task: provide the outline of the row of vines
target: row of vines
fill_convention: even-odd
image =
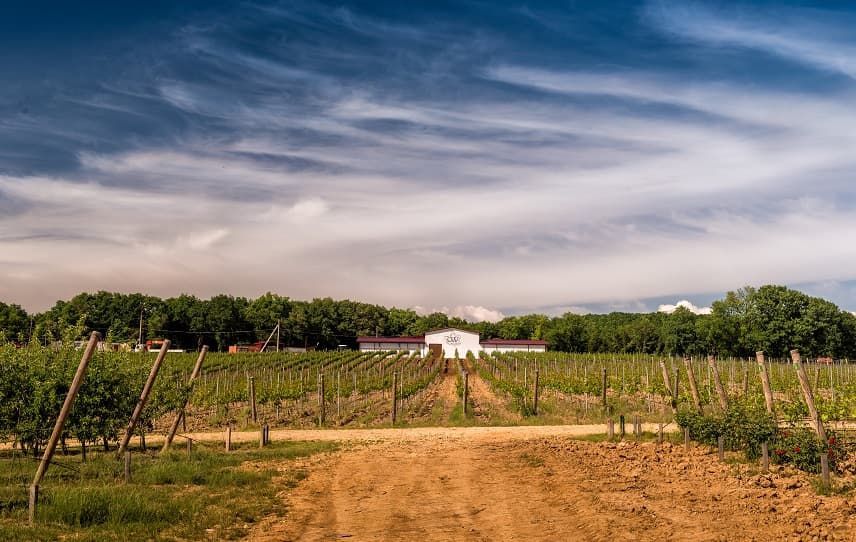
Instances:
[[[390,410],[393,378],[400,410],[413,405],[442,372],[442,361],[403,353],[342,351],[338,352],[275,353],[233,355],[216,353],[207,355],[200,377],[190,386],[189,379],[197,353],[168,353],[138,425],[138,433],[143,440],[146,433],[163,431],[171,416],[188,401],[184,425],[199,429],[220,428],[226,424],[238,425],[272,423],[285,426],[369,424],[384,422]],[[12,442],[17,449],[37,454],[47,442],[82,353],[70,343],[60,348],[48,348],[35,344],[21,348],[10,344],[0,345],[0,441]],[[63,448],[72,441],[85,449],[94,444],[107,448],[119,439],[127,424],[155,358],[155,353],[139,353],[98,351],[92,360],[62,436]],[[251,386],[256,406],[252,405]]]
[[[665,361],[670,377],[670,387],[677,381],[678,403],[691,401],[688,374],[681,358],[624,355],[508,352],[489,355],[483,352],[478,361],[479,373],[497,389],[520,398],[532,396],[534,372],[538,370],[542,389],[556,392],[570,401],[586,402],[593,406],[602,406],[604,373],[606,378],[607,406],[615,413],[671,415],[670,398],[663,379],[660,362]],[[813,386],[818,408],[824,421],[838,421],[856,418],[856,364],[807,364],[806,368]],[[795,422],[809,415],[792,364],[783,360],[771,360],[766,363],[776,401],[776,418]],[[715,360],[725,392],[734,397],[746,397],[763,403],[759,364],[755,360],[729,358]],[[706,406],[717,403],[715,380],[709,363],[703,358],[690,358],[702,405]],[[602,417],[602,411],[593,409],[593,414]]]
[[[524,415],[531,415],[536,377],[541,395],[555,398],[555,403],[577,410],[577,421],[602,421],[604,417],[640,415],[649,421],[675,422],[688,430],[692,439],[715,446],[721,436],[729,449],[744,451],[749,458],[757,458],[763,442],[770,445],[774,461],[793,464],[804,470],[815,471],[819,468],[818,454],[826,453],[833,467],[854,450],[844,431],[856,417],[856,364],[803,364],[820,418],[830,429],[825,442],[820,441],[807,422],[809,414],[794,364],[786,360],[766,360],[763,365],[754,359],[724,359],[659,357],[623,355],[509,352],[471,358],[479,373],[492,387],[515,401]],[[772,390],[773,413],[767,411],[761,377],[764,368],[768,374]],[[696,387],[698,406],[693,396],[690,371]]]

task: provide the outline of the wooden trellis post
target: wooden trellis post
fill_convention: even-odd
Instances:
[[[321,372],[318,376],[318,391],[319,413],[318,420],[319,426],[323,426],[325,422],[326,416],[326,409],[325,386],[324,374]]]
[[[723,387],[715,357],[712,355],[708,355],[707,358],[708,365],[712,373],[712,377],[722,410],[727,410],[728,406],[728,397]]]
[[[673,413],[677,413],[677,398],[675,394],[672,389],[672,386],[670,380],[669,372],[664,360],[660,359],[659,364],[661,368],[664,384],[666,391],[670,398],[670,405]]]
[[[392,377],[392,391],[391,418],[391,422],[393,425],[396,423],[397,415],[397,402],[396,398],[397,378],[397,372],[393,372]]]
[[[533,411],[534,415],[538,416],[539,396],[539,391],[540,369],[536,365],[535,373],[534,384]]]
[[[759,366],[759,375],[761,380],[765,401],[766,408],[769,414],[775,415],[773,395],[768,370],[765,361],[765,356],[763,351],[756,351],[756,360]]]
[[[813,393],[811,388],[803,365],[801,359],[799,351],[795,349],[790,352],[793,364],[796,370],[802,390],[809,412],[811,418],[818,437],[825,446],[828,441],[825,430],[814,400]]]
[[[607,389],[608,385],[607,378],[607,371],[605,367],[603,367],[601,376],[602,382],[602,387],[601,394],[602,404],[604,408],[607,406]]]
[[[121,457],[127,449],[139,419],[146,404],[162,363],[166,355],[170,345],[170,341],[165,339],[149,374],[137,403],[130,419],[124,436],[120,444],[117,456]]]
[[[209,349],[207,345],[202,347],[188,382],[190,389],[182,407],[179,411],[165,439],[165,441],[161,451],[162,453],[169,449],[175,436],[179,425],[184,417],[186,408],[189,401],[189,395],[192,391],[192,387],[194,382],[198,377],[202,367],[203,362]]]
[[[91,359],[96,349],[101,336],[97,331],[93,331],[88,342],[61,409],[29,490],[29,522],[32,526],[35,521],[36,510],[38,502],[39,486],[44,477],[49,466],[65,424],[81,385]]]
[[[688,375],[688,379],[694,406],[698,413],[702,413],[702,408],[693,366],[692,361],[688,356],[684,356],[683,361]]]

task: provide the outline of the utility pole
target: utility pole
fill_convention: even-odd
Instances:
[[[143,323],[144,307],[144,303],[141,307],[139,325],[139,331],[138,342],[137,344],[138,346],[142,344],[143,336]]]
[[[278,319],[277,324],[277,342],[276,351],[279,352],[280,350],[280,340],[281,324],[281,320]]]

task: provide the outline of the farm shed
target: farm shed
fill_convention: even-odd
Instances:
[[[376,337],[366,336],[356,338],[360,351],[397,351],[418,352],[424,356],[430,351],[441,353],[444,358],[453,358],[456,354],[462,358],[471,352],[476,356],[482,351],[491,352],[510,352],[514,351],[545,352],[547,344],[544,340],[521,340],[489,339],[481,341],[478,332],[453,328],[445,328],[427,332],[424,336],[396,337]]]

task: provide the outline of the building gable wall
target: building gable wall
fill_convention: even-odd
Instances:
[[[470,351],[477,357],[481,349],[479,335],[478,333],[464,330],[450,328],[428,332],[425,336],[425,341],[427,345],[434,344],[442,344],[445,358],[454,358],[456,353],[460,358],[464,358]]]

